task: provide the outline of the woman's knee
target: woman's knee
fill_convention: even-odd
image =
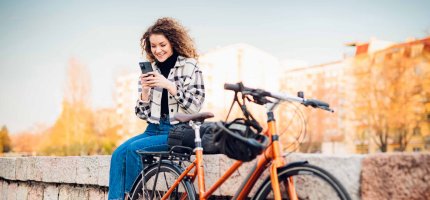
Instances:
[[[114,161],[115,159],[115,161],[124,159],[126,154],[126,148],[122,146],[120,146],[112,153],[111,160],[112,161]]]
[[[130,156],[134,157],[138,156],[138,155],[137,151],[140,150],[136,145],[133,144],[135,143],[131,143],[131,144],[127,146],[126,151],[128,157]]]

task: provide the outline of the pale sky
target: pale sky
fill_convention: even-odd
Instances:
[[[369,0],[363,1],[239,1],[224,0],[212,1],[118,1],[99,0],[85,1],[46,0],[32,1],[16,0],[12,1],[0,0],[0,90],[2,94],[0,101],[0,125],[6,125],[12,133],[27,130],[37,123],[52,125],[60,113],[62,97],[64,93],[67,62],[72,57],[86,65],[91,73],[92,89],[92,104],[96,108],[113,106],[112,93],[115,72],[125,69],[138,71],[138,62],[141,58],[139,46],[139,39],[144,30],[160,17],[167,16],[176,18],[189,29],[199,51],[203,53],[217,47],[237,43],[247,43],[263,50],[282,60],[303,60],[311,64],[318,64],[341,59],[344,52],[349,51],[343,44],[358,41],[367,42],[371,37],[400,43],[411,37],[420,38],[430,35],[430,1],[396,1],[392,0],[380,1]]]

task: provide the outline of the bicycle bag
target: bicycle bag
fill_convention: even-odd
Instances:
[[[229,123],[217,122],[216,125],[218,130],[216,131],[214,140],[215,146],[219,149],[220,153],[224,154],[230,158],[246,162],[255,159],[265,148],[267,146],[268,140],[266,136],[259,134],[259,131],[251,125],[246,123],[246,120],[242,118],[239,118]]]
[[[183,123],[176,125],[171,129],[169,133],[167,142],[170,149],[174,146],[183,146],[188,147],[194,149],[195,147],[195,133],[191,126],[187,123]],[[205,154],[215,154],[220,153],[218,149],[214,144],[214,131],[216,127],[213,122],[206,122],[201,125],[200,130],[200,136],[202,139],[202,146]]]

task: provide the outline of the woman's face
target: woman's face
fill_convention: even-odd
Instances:
[[[170,43],[164,35],[160,34],[153,34],[149,36],[149,39],[151,47],[151,51],[152,53],[159,62],[163,62],[173,54],[173,50],[171,45]]]

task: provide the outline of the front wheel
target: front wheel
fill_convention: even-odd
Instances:
[[[179,176],[182,173],[183,169],[176,165],[170,163],[166,163],[161,161],[163,163],[157,163],[145,169],[143,176],[141,173],[136,180],[133,187],[132,191],[130,193],[130,199],[134,200],[161,199]],[[167,199],[195,200],[195,190],[192,184],[187,180],[183,179],[170,195]]]
[[[286,199],[289,200],[290,198],[287,188],[288,180],[292,179],[298,199],[308,199],[315,200],[313,199],[347,200],[351,199],[347,192],[337,179],[323,169],[306,163],[302,164],[294,165],[278,169],[278,176],[282,199]],[[259,200],[268,199],[274,199],[270,178],[268,178],[260,187],[253,199]]]

